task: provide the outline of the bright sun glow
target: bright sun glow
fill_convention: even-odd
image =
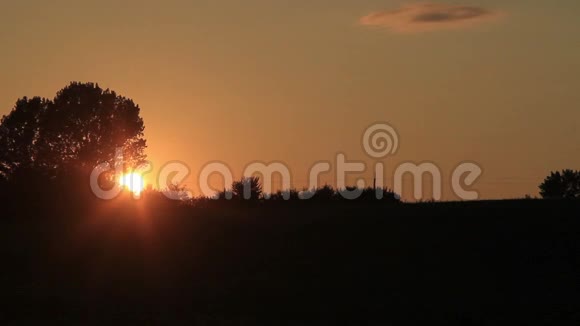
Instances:
[[[138,196],[144,190],[145,186],[145,184],[143,178],[140,174],[136,173],[130,173],[123,175],[120,179],[120,185],[125,188],[132,192],[133,192],[134,195]]]

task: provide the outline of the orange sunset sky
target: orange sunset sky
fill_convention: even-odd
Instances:
[[[376,121],[388,121],[400,133],[399,153],[386,161],[388,178],[399,161],[431,161],[439,165],[448,186],[452,169],[462,161],[476,161],[485,171],[474,187],[485,198],[510,198],[537,194],[537,186],[551,170],[580,167],[580,19],[580,2],[575,0],[541,1],[490,0],[413,2],[382,0],[331,0],[300,1],[273,0],[63,1],[21,0],[0,3],[0,115],[7,114],[20,96],[50,97],[71,81],[96,82],[134,100],[141,108],[146,127],[147,153],[155,168],[174,160],[186,162],[193,171],[185,184],[198,194],[197,175],[205,162],[225,161],[238,177],[246,164],[255,161],[283,161],[291,168],[295,188],[306,186],[309,167],[319,160],[333,160],[337,152],[345,153],[349,160],[364,160],[371,166],[375,160],[365,155],[360,141],[365,128]],[[322,176],[322,182],[335,183],[331,173]],[[371,183],[372,171],[359,176]],[[455,198],[446,186],[444,199]]]

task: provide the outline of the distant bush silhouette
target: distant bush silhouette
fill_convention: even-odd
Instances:
[[[269,200],[275,201],[284,200],[298,200],[299,198],[299,193],[297,190],[293,189],[288,189],[290,190],[280,190],[275,193],[271,194],[265,194],[264,197]]]
[[[262,199],[262,185],[260,181],[259,177],[244,177],[239,181],[235,181],[232,185],[232,194],[234,199],[257,200]]]
[[[170,198],[173,200],[182,201],[186,201],[190,199],[190,193],[187,187],[184,186],[176,183],[172,183],[167,186],[167,189],[162,190],[166,193],[166,197]],[[150,191],[153,189],[150,189],[149,193],[154,192],[156,191]]]
[[[359,200],[371,201],[372,200],[379,200],[391,202],[400,202],[400,196],[391,190],[387,188],[376,188],[368,187],[363,189]]]
[[[315,190],[314,193],[313,199],[318,200],[333,200],[337,199],[337,191],[329,185],[326,185],[322,187]]]
[[[369,187],[362,189],[350,186],[345,189],[340,189],[338,190],[328,185],[315,189],[305,191],[301,193],[301,197],[311,198],[316,201],[335,201],[339,200],[370,201],[375,201],[382,200],[380,201],[400,202],[400,197],[388,188],[375,188]],[[350,196],[349,194],[355,194],[354,196]]]
[[[233,182],[231,189],[222,191],[216,194],[212,199],[225,200],[232,199],[237,200],[266,201],[270,202],[291,201],[310,201],[325,202],[348,201],[377,201],[397,203],[401,201],[399,196],[388,188],[370,188],[358,189],[355,187],[349,187],[344,190],[338,190],[329,185],[314,189],[299,191],[295,189],[280,190],[274,193],[269,194],[262,191],[262,185],[259,177],[253,177],[249,178],[242,178],[241,180]],[[205,205],[210,198],[201,197],[190,200],[195,205]],[[359,195],[353,199],[349,199],[341,193],[346,190],[351,191],[357,191]]]
[[[72,83],[58,92],[53,101],[36,97],[30,99],[25,97],[17,101],[13,110],[0,121],[0,179],[14,181],[27,175],[33,170],[47,178],[52,179],[80,171],[85,173],[101,163],[113,162],[116,148],[123,147],[126,166],[134,166],[144,161],[146,142],[143,136],[144,126],[139,107],[131,100],[118,95],[114,91],[101,89],[98,85],[91,83]]]
[[[539,187],[541,196],[548,199],[567,198],[565,199],[576,198],[580,198],[580,171],[575,171],[568,169],[561,172],[552,172],[544,181]]]

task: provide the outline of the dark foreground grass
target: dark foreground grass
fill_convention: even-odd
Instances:
[[[534,200],[436,204],[310,203],[285,203],[246,205],[222,204],[204,208],[183,207],[161,202],[119,200],[115,202],[86,204],[67,202],[21,205],[5,202],[0,222],[1,288],[0,324],[4,325],[39,324],[111,325],[187,324],[196,325],[578,325],[580,321],[580,202]]]

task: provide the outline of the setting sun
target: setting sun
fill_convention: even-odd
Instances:
[[[120,0],[0,0],[0,283],[0,324],[129,325],[157,324],[262,325],[477,325],[580,326],[580,27],[580,0],[336,0],[332,1],[236,0]]]
[[[121,186],[127,189],[137,196],[144,190],[145,185],[143,177],[140,174],[136,173],[130,173],[122,175],[119,182]]]

